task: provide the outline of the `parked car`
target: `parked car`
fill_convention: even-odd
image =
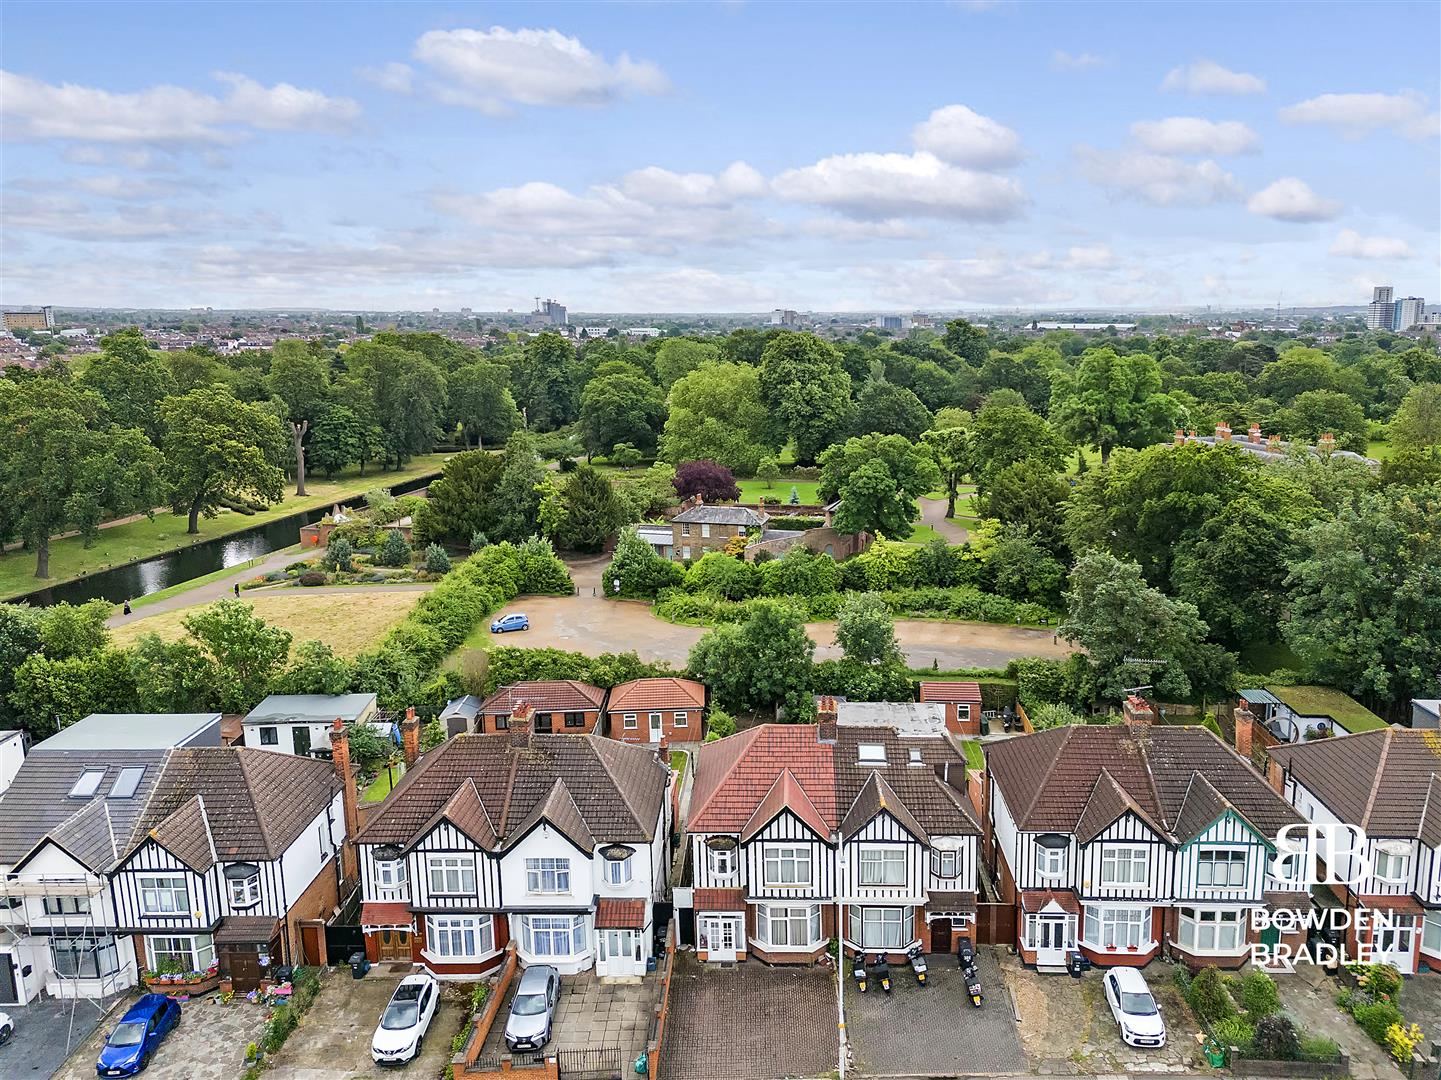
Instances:
[[[141,996],[110,1033],[99,1055],[96,1066],[97,1075],[101,1077],[124,1077],[137,1075],[147,1067],[162,1041],[179,1022],[182,1011],[178,1003],[161,994],[147,994]]]
[[[377,1064],[409,1062],[415,1058],[436,1011],[440,992],[437,980],[429,974],[421,973],[406,976],[395,989],[375,1031],[372,1042],[372,1058]]]
[[[526,631],[530,628],[528,616],[523,613],[512,613],[493,620],[490,629],[492,633],[503,633],[513,631]]]
[[[547,1044],[552,1034],[552,1025],[560,988],[559,974],[554,967],[543,965],[528,967],[521,977],[511,1005],[511,1009],[504,1031],[505,1043],[510,1050],[538,1050]]]
[[[1140,970],[1133,967],[1116,967],[1108,970],[1103,978],[1105,997],[1118,1026],[1122,1040],[1132,1047],[1149,1048],[1164,1046],[1166,1038],[1165,1025],[1158,1006]]]
[[[14,1033],[14,1023],[10,1016],[4,1012],[0,1012],[0,1046],[2,1046],[10,1041]]]

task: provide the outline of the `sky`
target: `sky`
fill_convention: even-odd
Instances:
[[[1311,306],[1368,302],[1374,283],[1441,300],[1441,4],[1217,3],[645,4],[7,3],[0,24],[0,300],[56,306],[529,310],[538,295],[586,312],[845,311]]]

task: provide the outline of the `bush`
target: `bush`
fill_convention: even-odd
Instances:
[[[1396,1023],[1387,1028],[1382,1044],[1398,1064],[1404,1067],[1410,1066],[1415,1052],[1424,1039],[1424,1034],[1419,1025],[1412,1024]]]
[[[1339,1055],[1339,1045],[1333,1040],[1325,1036],[1303,1035],[1299,1041],[1298,1060],[1321,1062],[1335,1062]]]
[[[1377,1001],[1390,1002],[1397,998],[1403,986],[1403,979],[1398,969],[1392,965],[1383,963],[1347,965],[1348,971],[1355,977],[1357,986]]]
[[[353,561],[354,550],[348,539],[332,536],[329,540],[323,562],[327,569],[340,572],[350,572],[354,570]]]
[[[1354,1010],[1353,1015],[1357,1022],[1372,1040],[1380,1045],[1386,1046],[1386,1031],[1394,1025],[1404,1025],[1404,1018],[1397,1007],[1389,1002],[1377,1001],[1359,1005]]]
[[[911,701],[914,697],[914,689],[909,670],[902,664],[868,665],[852,659],[843,658],[817,662],[812,669],[812,689],[814,693],[845,697],[856,701]]]
[[[1039,731],[1059,726],[1082,725],[1086,724],[1086,718],[1068,706],[1056,703],[1044,703],[1027,710],[1027,714],[1035,730]]]
[[[728,736],[736,732],[736,723],[729,713],[718,706],[713,706],[709,709],[707,720],[708,730],[705,741],[714,741]]]
[[[427,573],[441,575],[449,573],[452,567],[451,560],[445,549],[438,544],[431,543],[425,550],[424,568]]]
[[[483,531],[476,531],[472,533],[469,545],[470,549],[473,553],[479,551],[490,543],[489,539]]]
[[[1234,1003],[1226,987],[1224,978],[1215,966],[1208,966],[1201,969],[1192,979],[1187,998],[1188,1003],[1197,1016],[1213,1025],[1226,1018],[1235,1016],[1236,1010]]]
[[[276,1053],[298,1024],[292,1007],[288,1005],[278,1005],[274,1010],[270,1020],[265,1026],[261,1041],[263,1048],[269,1053]]]
[[[327,585],[330,577],[325,572],[317,570],[308,570],[301,573],[297,579],[298,583],[302,586],[310,587]]]
[[[1253,1022],[1277,1012],[1280,1007],[1279,993],[1273,978],[1264,971],[1252,970],[1241,976],[1232,980],[1231,988],[1232,996]]]
[[[1300,1055],[1299,1037],[1294,1024],[1286,1014],[1273,1012],[1260,1018],[1256,1025],[1251,1050],[1252,1056],[1274,1060],[1296,1060]]]
[[[375,555],[375,561],[381,566],[399,567],[408,565],[411,555],[411,548],[403,533],[398,529],[392,529],[387,531]]]
[[[822,527],[825,519],[811,516],[783,515],[784,516],[771,516],[765,525],[769,529],[796,531],[805,531]]]
[[[1238,1047],[1243,1053],[1249,1053],[1252,1049],[1255,1032],[1253,1026],[1241,1016],[1231,1015],[1216,1021],[1212,1026],[1212,1031],[1217,1041],[1224,1047]]]
[[[359,521],[350,521],[335,527],[330,534],[328,543],[333,544],[336,539],[345,539],[355,550],[366,549],[373,549],[380,543],[382,536],[381,529],[367,522]]]

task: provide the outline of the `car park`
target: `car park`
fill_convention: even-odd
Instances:
[[[527,968],[521,977],[511,1005],[510,1013],[504,1031],[505,1044],[511,1050],[539,1050],[550,1040],[555,1010],[559,995],[560,982],[558,973],[554,967],[539,965]]]
[[[372,1059],[378,1064],[396,1064],[408,1062],[415,1058],[436,1011],[439,998],[439,984],[432,975],[421,973],[405,977],[394,990],[372,1038]]]
[[[514,631],[526,631],[530,629],[528,616],[523,613],[511,613],[495,619],[491,624],[490,629],[493,634],[504,633]]]
[[[1140,970],[1133,967],[1116,967],[1107,971],[1103,978],[1104,994],[1123,1041],[1132,1047],[1145,1048],[1164,1046],[1166,1038],[1165,1024],[1155,999]]]
[[[180,1005],[163,994],[147,994],[141,996],[124,1015],[107,1038],[96,1062],[96,1074],[101,1077],[125,1077],[137,1075],[146,1068],[163,1040],[179,1022],[181,1015]]]

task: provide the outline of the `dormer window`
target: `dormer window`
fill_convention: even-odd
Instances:
[[[1039,877],[1049,880],[1059,880],[1065,875],[1065,863],[1068,841],[1064,835],[1051,833],[1038,836],[1035,847],[1036,872]]]
[[[395,845],[382,845],[375,850],[374,863],[376,886],[381,889],[394,889],[403,887],[407,881],[407,863],[399,847]]]
[[[884,744],[862,743],[858,747],[858,759],[860,764],[884,765],[887,763],[886,750]]]
[[[261,898],[260,867],[253,863],[235,863],[224,868],[223,875],[226,882],[232,908],[239,909],[249,908],[258,904]]]
[[[69,798],[91,798],[96,794],[105,774],[105,769],[87,769],[82,773],[73,786],[69,793]]]

